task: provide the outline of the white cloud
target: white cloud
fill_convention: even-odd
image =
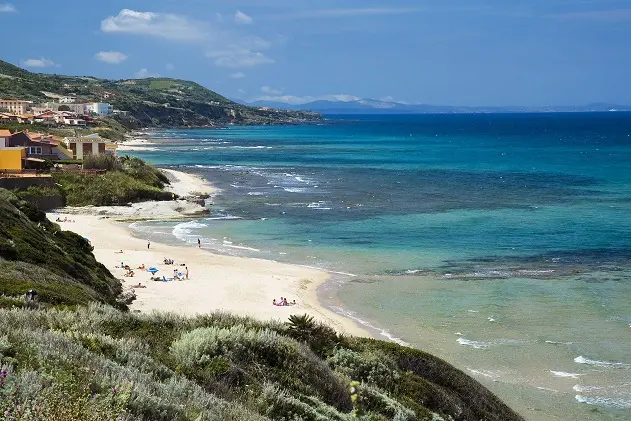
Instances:
[[[246,77],[246,75],[245,74],[241,72],[237,72],[230,75],[230,78],[235,79],[242,79]]]
[[[583,20],[606,21],[622,21],[631,20],[631,9],[617,9],[615,10],[601,10],[582,12],[572,12],[561,14],[556,14],[548,15],[549,18],[564,19],[579,19]]]
[[[59,66],[52,61],[53,60],[46,59],[42,57],[43,58],[37,59],[30,58],[23,62],[23,64],[27,67],[41,67],[39,68],[48,67],[52,67]]]
[[[241,24],[248,25],[253,23],[253,18],[244,13],[238,10],[237,11],[234,16],[234,19],[237,24]]]
[[[261,88],[261,92],[271,95],[281,95],[282,93],[282,91],[278,89],[273,88],[269,86],[262,86]]]
[[[0,4],[0,13],[4,12],[9,13],[13,12],[17,12],[17,10],[12,4],[8,3],[3,3],[5,4]]]
[[[153,73],[149,72],[147,68],[142,68],[135,73],[135,77],[140,79],[147,78],[151,78],[160,77],[160,75],[158,74]]]
[[[270,19],[303,19],[326,18],[352,17],[359,16],[384,15],[395,15],[421,12],[424,9],[416,8],[356,8],[352,9],[325,9],[307,10],[282,14],[268,15],[263,18]]]
[[[181,41],[197,41],[206,37],[207,33],[203,25],[197,22],[192,21],[185,17],[180,15],[149,12],[140,12],[128,9],[124,9],[116,16],[110,16],[101,22],[101,31],[109,33],[125,33],[146,35]]]
[[[219,50],[206,53],[206,56],[214,59],[215,64],[220,67],[233,68],[250,67],[265,64],[270,64],[276,62],[262,53],[245,48],[233,48],[231,49]]]
[[[114,51],[102,51],[96,54],[95,53],[95,58],[106,63],[113,64],[119,64],[125,61],[129,57],[123,53]]]
[[[326,94],[328,95],[314,96],[304,96],[282,95],[267,95],[254,98],[253,101],[266,101],[281,102],[293,105],[297,105],[320,100],[343,102],[348,102],[360,100],[360,98],[349,94]]]

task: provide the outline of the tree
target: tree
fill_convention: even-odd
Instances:
[[[69,111],[71,110],[69,106],[67,105],[60,105],[58,109],[60,111]]]

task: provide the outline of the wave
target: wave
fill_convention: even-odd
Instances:
[[[587,386],[575,385],[573,388],[574,391],[579,392],[584,392],[598,390],[602,390],[603,388],[604,387],[592,386]]]
[[[501,376],[497,373],[486,370],[480,370],[472,369],[467,367],[467,370],[472,373],[475,374],[485,377],[493,379],[497,379]]]
[[[461,337],[457,339],[457,342],[464,346],[470,346],[476,349],[486,349],[490,347],[491,343],[488,342],[478,341],[469,340]]]
[[[248,192],[247,195],[252,196],[261,196],[267,194],[264,192]]]
[[[259,252],[262,250],[254,248],[251,247],[234,245],[230,242],[223,241],[223,246],[235,249],[245,250]]]
[[[227,215],[223,215],[225,216],[220,216],[204,218],[204,220],[239,220],[244,218],[242,218],[237,216]]]
[[[550,371],[555,377],[570,378],[574,379],[578,379],[582,374],[575,373],[571,373],[560,371],[556,371],[550,370]]]
[[[559,391],[554,389],[543,387],[536,387],[536,389],[544,391],[558,393]]]
[[[290,187],[282,187],[284,191],[295,193],[302,193],[307,191],[307,189],[306,188]]]
[[[507,339],[498,339],[490,341],[479,341],[471,340],[461,337],[457,339],[458,343],[464,346],[468,346],[472,347],[476,349],[486,349],[492,346],[507,345],[520,345],[525,343],[521,340]]]
[[[591,365],[600,367],[609,368],[614,368],[631,369],[631,364],[616,362],[612,362],[593,360],[587,358],[582,356],[574,358],[574,362],[581,364]]]
[[[575,343],[573,342],[560,342],[548,340],[547,340],[544,342],[548,344],[559,345],[571,345]]]
[[[603,396],[601,397],[597,396],[593,397],[590,397],[582,395],[576,395],[575,398],[579,403],[584,403],[590,405],[596,405],[617,408],[623,409],[627,409],[631,408],[631,401],[622,399]]]
[[[385,329],[380,329],[376,327],[370,323],[358,317],[353,313],[342,308],[333,306],[329,306],[333,311],[347,318],[351,319],[360,324],[372,330],[378,331],[380,335],[386,338],[392,342],[396,343],[402,346],[410,346],[410,344],[397,337],[393,335]]]
[[[198,222],[190,221],[188,222],[180,223],[173,228],[172,233],[175,237],[181,240],[185,241],[189,239],[194,229],[199,229],[204,228],[209,226]]]

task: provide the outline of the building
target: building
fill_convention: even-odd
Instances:
[[[64,104],[56,102],[48,102],[40,104],[38,108],[43,108],[54,111],[59,111],[59,108],[62,107],[69,112],[80,115],[84,115],[87,114],[86,104],[71,104],[73,103]]]
[[[32,102],[30,101],[12,100],[8,100],[0,99],[0,110],[5,109],[14,114],[25,114],[31,106]]]
[[[68,149],[72,152],[74,159],[82,160],[89,155],[94,155],[105,154],[109,144],[112,145],[111,141],[102,138],[97,134],[92,134],[92,135],[76,137],[68,137],[64,139],[64,143],[68,145]]]
[[[9,141],[12,135],[10,131],[8,130],[0,130],[0,147],[6,147],[9,145]]]
[[[25,147],[14,147],[7,146],[3,147],[0,147],[0,171],[20,171],[24,168],[24,164],[26,160],[27,156]]]
[[[103,117],[111,114],[113,109],[111,105],[107,103],[87,103],[86,108],[87,114],[91,114]]]
[[[62,145],[62,139],[54,136],[38,133],[31,133],[25,131],[12,134],[8,140],[6,145],[10,147],[23,147],[26,151],[26,161],[41,162],[45,160],[72,159],[73,154]]]
[[[72,104],[76,102],[76,98],[68,96],[67,97],[63,97],[59,98],[59,103],[64,104]]]

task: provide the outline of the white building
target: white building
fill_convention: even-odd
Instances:
[[[97,134],[92,134],[92,135],[77,137],[68,137],[64,139],[64,142],[72,153],[75,159],[81,160],[90,155],[96,155],[110,153],[115,154],[115,148],[112,142],[102,138]]]
[[[99,116],[106,116],[111,114],[113,109],[109,103],[87,103],[86,106],[86,110],[88,114],[93,114]]]
[[[32,101],[10,100],[6,100],[0,99],[0,109],[6,109],[10,112],[14,114],[25,114],[27,110],[31,107]]]
[[[63,98],[59,98],[59,103],[64,104],[72,104],[76,102],[76,98],[72,97],[61,97]]]

